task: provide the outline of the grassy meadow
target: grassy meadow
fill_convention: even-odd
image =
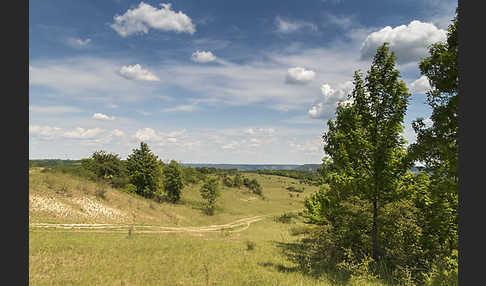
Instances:
[[[256,177],[263,188],[264,199],[251,193],[246,189],[222,187],[222,193],[213,216],[205,215],[204,203],[199,194],[200,184],[186,186],[183,191],[181,202],[176,204],[160,203],[68,174],[42,172],[40,168],[32,168],[29,173],[29,284],[34,285],[330,285],[345,284],[325,274],[318,277],[303,274],[285,253],[285,249],[290,247],[300,238],[299,231],[306,228],[300,216],[296,215],[302,209],[304,197],[317,190],[316,186],[302,185],[295,179],[270,175],[244,174],[251,179]],[[119,225],[119,228],[109,228],[83,229],[75,227],[61,229],[35,227],[40,223],[63,224],[102,224]],[[201,231],[162,233],[145,233],[143,226],[155,228],[159,226],[184,227],[201,227]],[[202,227],[230,223],[238,220],[256,216],[260,218],[243,227],[204,231]],[[276,220],[281,214],[295,213],[290,223],[283,223]],[[285,190],[288,186],[306,189],[298,195]]]

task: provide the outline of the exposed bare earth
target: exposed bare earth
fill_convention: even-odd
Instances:
[[[114,232],[127,231],[129,228],[138,233],[177,233],[186,232],[193,233],[222,231],[225,230],[229,232],[239,232],[248,228],[253,223],[261,220],[268,215],[265,216],[256,216],[240,219],[227,224],[203,226],[201,227],[171,227],[157,226],[143,225],[121,224],[64,224],[42,223],[32,223],[28,226],[35,228],[51,228],[60,229],[83,230],[109,232]]]

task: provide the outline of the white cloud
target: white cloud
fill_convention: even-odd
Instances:
[[[154,93],[157,87],[142,81],[132,80],[126,80],[126,78],[120,75],[120,65],[119,61],[100,57],[80,56],[77,57],[54,59],[33,60],[30,64],[29,75],[29,85],[32,87],[40,87],[48,89],[53,95],[60,96],[78,101],[93,102],[106,106],[115,102],[118,103],[110,107],[117,107],[120,103],[138,101],[148,98],[164,98],[159,94]],[[31,89],[31,96],[33,91],[36,89]]]
[[[294,141],[289,142],[289,146],[294,149],[301,151],[308,154],[323,154],[323,146],[322,139],[318,138],[313,139],[300,141],[297,143]]]
[[[66,113],[81,112],[82,110],[78,108],[70,106],[29,106],[29,111],[41,113]]]
[[[89,129],[85,130],[84,128],[79,127],[72,131],[64,132],[63,135],[64,137],[78,139],[91,139],[103,132],[103,129],[97,128]]]
[[[427,77],[424,75],[423,74],[420,78],[414,81],[410,84],[410,91],[411,93],[420,94],[424,94],[431,88]]]
[[[317,118],[322,119],[331,117],[334,113],[338,102],[346,100],[347,95],[351,93],[354,87],[353,83],[351,81],[347,81],[343,83],[338,85],[335,90],[328,84],[323,84],[321,87],[321,93],[323,98],[314,104],[308,111],[308,115],[312,118]]]
[[[111,117],[102,113],[94,113],[92,117],[93,119],[104,120],[113,120],[116,118],[113,116]]]
[[[136,9],[129,9],[122,15],[114,15],[114,23],[110,25],[120,36],[125,37],[134,34],[142,33],[147,34],[150,28],[165,31],[173,31],[181,33],[187,33],[192,34],[196,32],[195,27],[190,17],[180,11],[178,12],[172,11],[170,3],[160,4],[162,8],[158,9],[141,1],[139,5]]]
[[[197,50],[197,51],[193,53],[191,59],[196,62],[203,63],[211,62],[216,60],[216,58],[212,53],[211,51],[201,51]]]
[[[188,104],[186,105],[179,105],[174,107],[166,108],[162,109],[162,112],[180,112],[178,111],[188,112],[193,111],[197,109],[197,106],[194,104]]]
[[[317,30],[317,26],[309,22],[297,21],[286,20],[278,16],[275,18],[276,31],[279,33],[290,33],[295,32],[304,28],[308,28],[313,31]]]
[[[124,136],[125,133],[122,131],[118,129],[114,129],[111,133],[113,135],[119,137]]]
[[[138,140],[143,141],[153,141],[160,140],[160,138],[156,133],[154,129],[150,128],[144,128],[142,129],[138,129],[135,134],[135,136]]]
[[[73,38],[71,37],[66,39],[66,43],[71,46],[77,48],[82,48],[86,47],[91,43],[91,39],[88,38],[84,40],[80,38]]]
[[[291,84],[303,84],[307,83],[311,81],[315,78],[315,72],[311,70],[308,70],[304,68],[300,67],[296,67],[292,68],[288,68],[285,82]]]
[[[46,126],[30,125],[29,128],[29,132],[30,134],[37,135],[43,137],[50,138],[56,136],[60,134],[61,128],[56,127]]]
[[[256,132],[252,129],[254,128],[249,128],[244,132],[247,134],[254,135]]]
[[[230,143],[222,145],[221,148],[224,149],[230,149],[232,150],[237,148],[240,144],[238,141],[233,140],[233,141],[230,142]]]
[[[133,80],[154,81],[159,81],[160,79],[156,76],[147,70],[143,69],[139,64],[134,64],[136,65],[128,66],[122,66],[119,72],[121,76],[125,77],[127,79]]]
[[[341,16],[343,15],[337,16],[330,13],[326,13],[326,17],[329,24],[335,25],[343,29],[347,29],[355,25],[355,20],[353,16]]]
[[[377,48],[385,42],[389,42],[390,49],[395,52],[397,59],[397,63],[404,64],[419,61],[428,55],[428,46],[434,43],[447,40],[447,31],[437,28],[434,24],[421,22],[417,20],[415,20],[406,25],[401,25],[394,28],[387,26],[378,31],[369,34],[363,43],[361,49],[361,55],[363,59],[367,59],[371,58],[376,54]]]
[[[170,143],[176,143],[177,142],[177,138],[176,138],[171,137],[166,140]]]

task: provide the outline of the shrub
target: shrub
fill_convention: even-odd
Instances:
[[[312,229],[310,226],[306,225],[300,225],[292,227],[291,227],[289,231],[291,234],[292,235],[296,236],[297,235],[308,234],[310,233]]]
[[[109,153],[102,150],[94,152],[90,158],[86,159],[82,159],[81,162],[83,168],[90,171],[95,174],[97,178],[103,178],[111,180],[115,177],[126,177],[126,167],[124,163],[117,154]]]
[[[174,203],[180,200],[181,194],[183,187],[183,179],[182,170],[180,166],[176,161],[172,160],[168,165],[164,167],[163,172],[163,184],[165,191],[166,195],[170,202]]]
[[[206,210],[209,215],[213,215],[214,213],[214,209],[216,201],[216,200],[221,194],[219,187],[219,182],[218,178],[214,177],[208,177],[206,181],[200,190],[201,196],[203,199],[207,200],[206,209]]]
[[[295,214],[291,213],[283,213],[282,215],[275,217],[275,221],[280,223],[284,223],[288,224],[292,222],[292,218],[296,218],[297,216]]]
[[[123,189],[125,192],[134,194],[137,193],[137,187],[134,185],[129,183],[127,184],[123,187]]]
[[[248,240],[246,241],[247,251],[249,251],[254,250],[256,245],[256,243],[252,241]]]

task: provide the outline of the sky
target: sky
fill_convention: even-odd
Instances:
[[[82,0],[30,0],[29,5],[29,159],[74,159],[89,158],[94,151],[103,150],[120,155],[123,160],[144,141],[163,162],[174,160],[184,163],[267,164],[319,164],[324,155],[322,137],[339,101],[344,101],[353,88],[353,74],[357,69],[366,74],[378,46],[387,41],[397,57],[397,67],[411,94],[405,119],[403,135],[408,144],[415,142],[415,135],[410,123],[419,117],[427,119],[432,112],[425,102],[428,80],[420,74],[418,64],[428,53],[428,45],[446,40],[448,26],[456,13],[457,1],[420,0],[356,1],[343,0],[267,1],[182,0],[170,2],[115,0],[94,1]]]

